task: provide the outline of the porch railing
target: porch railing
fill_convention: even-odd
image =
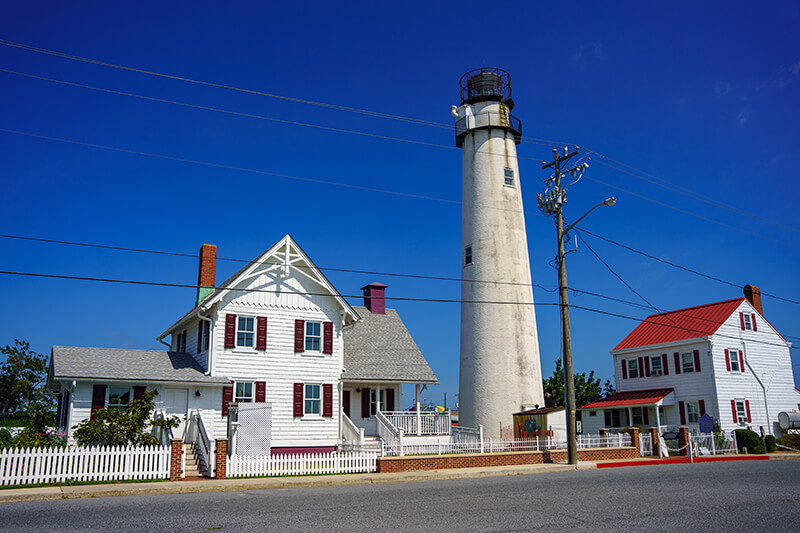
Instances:
[[[155,435],[158,440],[161,446],[170,446],[171,440],[173,439],[173,435],[172,428],[156,426],[153,429]],[[162,409],[160,410],[156,410],[153,415],[153,418],[162,420],[166,419],[166,411]]]
[[[403,441],[404,431],[394,426],[390,420],[378,409],[375,416],[376,420],[377,435],[381,438],[384,447],[397,451],[397,455],[404,455],[403,450]]]
[[[406,435],[449,435],[451,432],[451,418],[450,411],[441,412],[433,411],[421,411],[418,413],[415,411],[394,411],[392,412],[383,412],[387,419],[397,428],[402,429]]]
[[[346,414],[342,413],[341,438],[344,443],[351,444],[358,447],[359,451],[364,444],[364,429],[357,427],[354,423]]]
[[[566,440],[552,437],[512,440],[498,440],[490,439],[479,442],[473,441],[458,441],[451,437],[450,442],[420,443],[415,443],[400,445],[383,442],[383,455],[405,455],[465,453],[490,453],[520,451],[535,451],[566,450],[567,446]],[[632,445],[630,434],[619,434],[606,436],[583,436],[577,441],[578,449],[610,447],[628,447]]]

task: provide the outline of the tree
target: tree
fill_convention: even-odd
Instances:
[[[0,364],[0,413],[23,414],[34,422],[38,419],[42,420],[53,411],[54,403],[54,396],[46,387],[46,383],[48,367],[48,356],[31,351],[29,343],[15,339],[13,346],[6,346],[0,349],[0,353],[6,354],[6,360]]]
[[[594,370],[587,375],[583,373],[573,373],[573,377],[575,392],[576,407],[598,400],[616,391],[609,379],[602,385],[600,378],[594,378]],[[549,407],[565,406],[565,379],[561,359],[557,359],[555,363],[555,369],[552,376],[543,380],[545,405]]]
[[[154,408],[155,391],[146,391],[140,399],[130,401],[124,410],[116,408],[104,408],[96,411],[93,418],[84,420],[74,428],[73,435],[80,445],[134,446],[143,445],[159,445],[158,439],[149,431],[149,427],[166,429],[177,427],[180,423],[179,417],[174,417],[167,419],[151,419],[151,414]]]

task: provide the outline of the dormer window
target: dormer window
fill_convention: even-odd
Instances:
[[[638,361],[635,359],[631,359],[627,361],[628,365],[628,373],[630,378],[638,378],[639,374]]]

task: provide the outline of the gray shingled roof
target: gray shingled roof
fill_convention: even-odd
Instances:
[[[186,353],[146,350],[141,350],[54,346],[52,352],[53,378],[58,379],[70,378],[127,380],[134,381],[161,381],[218,384],[230,384],[226,378],[205,375],[199,363],[190,355]]]
[[[344,369],[342,380],[364,380],[438,383],[438,380],[396,311],[392,309],[386,309],[386,314],[373,314],[364,307],[354,307],[362,319],[353,325],[343,330],[344,356]]]

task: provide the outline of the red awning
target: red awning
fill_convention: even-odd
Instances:
[[[598,401],[592,402],[579,407],[579,409],[590,409],[609,408],[623,406],[651,404],[655,404],[674,391],[673,387],[664,389],[656,389],[633,391],[618,392]]]

